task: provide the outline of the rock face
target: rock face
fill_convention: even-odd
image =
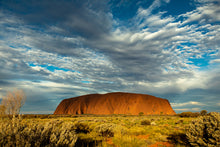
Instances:
[[[73,98],[65,99],[59,104],[54,113],[55,114],[124,114],[137,115],[141,112],[143,112],[145,116],[146,115],[155,114],[162,114],[171,115],[176,114],[170,105],[169,101],[165,99],[155,97],[150,95],[141,94],[127,93],[117,92],[115,93],[99,94],[95,94],[85,95]]]

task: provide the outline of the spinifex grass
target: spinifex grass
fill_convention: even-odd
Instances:
[[[24,145],[29,144],[34,146],[39,144],[42,145],[59,145],[74,144],[77,146],[122,146],[147,146],[153,144],[157,142],[167,142],[173,141],[173,136],[177,136],[180,134],[184,134],[186,129],[191,121],[196,118],[181,118],[177,116],[138,116],[116,115],[105,115],[101,116],[91,115],[69,115],[65,116],[47,115],[31,115],[25,116],[24,114],[23,119],[15,118],[16,121],[13,129],[16,129],[21,134],[25,134],[26,140],[18,140],[21,138],[7,138],[11,135],[16,135],[11,132],[10,127],[5,127],[6,124],[12,123],[12,120],[6,117],[1,120],[0,125],[0,129],[5,131],[0,133],[1,140],[0,146],[4,146],[8,141],[11,146],[21,144],[20,146]],[[43,137],[38,137],[37,133],[46,135]],[[37,144],[33,144],[32,139],[36,139]],[[175,141],[178,141],[179,138],[176,139]]]

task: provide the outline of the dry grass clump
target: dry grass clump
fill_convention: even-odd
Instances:
[[[107,137],[113,137],[114,136],[114,132],[116,127],[116,125],[111,123],[106,123],[108,124],[104,123],[106,124],[101,124],[95,127],[94,130],[99,133],[100,136]]]
[[[106,137],[113,137],[116,136],[114,135],[118,133],[122,134],[126,134],[126,128],[122,126],[119,124],[108,123],[104,123],[104,124],[97,125],[94,129],[94,131],[98,133],[99,136]]]
[[[201,116],[197,119],[193,121],[192,122],[189,127],[187,131],[186,135],[189,141],[192,146],[214,146],[212,147],[220,146],[220,114],[216,112],[212,112],[207,115]]]
[[[28,122],[23,121],[19,118],[14,117],[10,120],[4,120],[0,122],[0,146],[16,146],[21,147],[42,146],[68,146],[66,145],[74,146],[75,143],[77,139],[77,136],[72,128],[74,128],[72,124],[57,120],[50,121],[44,124],[33,122]]]
[[[75,128],[76,133],[87,133],[91,131],[90,128],[89,124],[85,122],[76,122],[74,125],[74,130]]]

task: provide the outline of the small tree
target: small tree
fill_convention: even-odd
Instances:
[[[12,115],[19,114],[20,112],[21,107],[24,105],[26,98],[25,93],[21,90],[15,90],[11,92],[8,92],[5,98],[4,96],[1,103],[2,103],[2,104],[5,108],[6,115],[7,114]]]
[[[6,108],[5,107],[4,105],[0,105],[0,115],[4,115],[5,113]]]
[[[202,110],[200,113],[200,115],[205,116],[203,115],[207,115],[207,110]]]

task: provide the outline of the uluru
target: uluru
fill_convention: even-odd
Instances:
[[[113,92],[115,93],[99,94],[92,94],[80,96],[62,100],[60,104],[57,107],[54,113],[55,114],[100,114],[98,115],[105,114],[103,115],[110,114],[119,114],[138,115],[141,111],[145,115],[156,115],[161,114],[168,115],[172,115],[176,114],[174,110],[172,108],[168,100],[145,94],[126,93],[120,92]]]

